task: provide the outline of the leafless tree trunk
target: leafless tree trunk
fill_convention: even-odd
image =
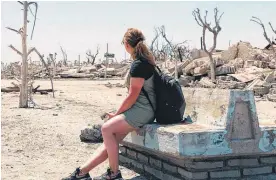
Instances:
[[[256,17],[252,16],[252,20],[251,18],[250,20],[258,24],[262,27],[263,31],[263,34],[265,38],[272,48],[272,50],[275,56],[276,56],[275,53],[276,55],[275,49],[273,47],[273,39],[270,39],[268,36],[264,25],[260,19]],[[269,24],[273,32],[276,34],[276,32],[273,28],[272,24],[269,22]]]
[[[97,48],[97,49],[95,54],[92,54],[90,48],[89,51],[88,49],[86,53],[88,62],[87,61],[88,65],[90,62],[93,66],[94,65],[96,58],[99,53],[100,48],[99,47],[98,45]]]
[[[51,63],[53,66],[53,77],[57,76],[56,75],[56,57],[57,53],[54,54],[54,55],[50,53],[49,55],[51,62]]]
[[[192,13],[198,25],[202,27],[203,28],[202,32],[203,36],[202,35],[203,41],[203,47],[205,52],[207,53],[210,60],[211,78],[212,82],[216,83],[215,69],[215,65],[213,59],[212,54],[216,47],[217,41],[217,37],[219,33],[221,30],[220,23],[219,25],[221,17],[225,13],[222,13],[218,18],[218,10],[216,7],[214,10],[215,26],[213,27],[211,27],[211,23],[208,23],[207,20],[207,16],[208,12],[206,9],[204,19],[204,21],[201,17],[200,11],[197,7],[197,9],[192,12],[194,13]],[[213,34],[213,46],[208,50],[207,51],[206,44],[206,30],[207,30]]]
[[[63,46],[60,46],[63,57],[63,62],[64,66],[67,66],[67,55],[66,51],[61,47]]]
[[[22,108],[27,108],[28,106],[28,82],[27,77],[28,71],[27,52],[27,24],[28,2],[26,1],[23,2],[24,10],[24,15],[23,22],[24,22],[22,38],[22,54],[23,52],[22,60],[21,79],[20,96],[19,107]]]

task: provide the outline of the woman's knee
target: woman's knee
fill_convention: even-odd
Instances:
[[[101,128],[101,132],[104,134],[107,134],[105,133],[111,132],[111,125],[107,124],[109,123],[104,123]]]

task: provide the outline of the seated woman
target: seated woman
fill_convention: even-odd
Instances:
[[[92,180],[89,174],[90,171],[108,158],[110,168],[108,168],[107,172],[98,177],[94,177],[93,180],[116,180],[123,179],[120,171],[119,170],[119,143],[124,139],[127,134],[140,128],[147,124],[153,122],[155,118],[154,111],[148,100],[141,90],[142,86],[146,91],[155,109],[156,103],[153,80],[154,68],[155,62],[152,54],[144,43],[145,38],[141,31],[130,27],[125,34],[122,42],[124,45],[126,50],[131,56],[133,60],[130,71],[129,86],[129,93],[115,114],[109,113],[108,112],[109,120],[104,123],[102,127],[102,133],[104,141],[103,145],[95,155],[82,166],[78,168],[68,177],[61,179],[64,180]],[[143,61],[148,61],[148,63]]]

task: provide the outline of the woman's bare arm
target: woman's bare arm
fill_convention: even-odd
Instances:
[[[118,115],[124,112],[133,106],[133,105],[136,101],[139,95],[144,83],[144,78],[130,78],[130,82],[129,93],[127,97],[125,99],[118,110],[115,114],[116,115]]]

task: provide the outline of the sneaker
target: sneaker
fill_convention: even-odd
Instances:
[[[65,178],[62,178],[62,180],[92,180],[92,179],[89,174],[90,173],[87,173],[83,175],[80,176],[79,173],[80,175],[80,168],[77,168],[72,174]]]
[[[122,176],[120,171],[118,171],[118,172],[115,176],[109,167],[107,170],[107,172],[102,175],[98,177],[94,177],[93,180],[123,180]]]

